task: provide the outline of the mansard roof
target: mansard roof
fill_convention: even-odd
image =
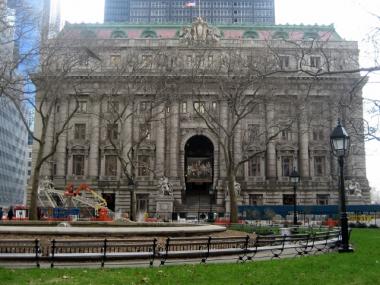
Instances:
[[[276,39],[297,40],[301,40],[342,41],[342,39],[335,30],[334,25],[292,25],[288,24],[284,25],[234,24],[229,25],[212,25],[221,31],[222,39],[243,39],[266,40]],[[97,39],[124,38],[133,39],[146,38],[158,38],[169,39],[178,38],[179,31],[185,26],[188,26],[192,24],[132,24],[128,23],[84,24],[74,24],[66,23],[64,28],[61,34],[77,37],[82,37],[87,34],[94,38],[94,33]]]

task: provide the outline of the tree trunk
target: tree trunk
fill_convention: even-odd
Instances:
[[[228,181],[228,188],[230,200],[230,217],[231,223],[237,223],[238,221],[237,205],[235,187],[235,177],[232,173],[231,171],[228,171],[227,177]]]
[[[37,158],[36,162],[32,179],[32,185],[30,201],[29,210],[29,219],[32,220],[37,220],[38,218],[37,204],[38,196],[39,179],[42,166],[41,160],[42,160],[43,153],[44,149],[43,144],[41,144],[39,149],[38,150]]]
[[[130,220],[132,221],[136,221],[136,198],[135,189],[135,185],[133,185],[130,190],[131,195],[130,200],[131,200],[130,207]]]

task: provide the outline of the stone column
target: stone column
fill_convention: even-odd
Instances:
[[[90,123],[87,126],[87,130],[88,138],[90,141],[90,149],[88,158],[89,170],[88,174],[90,178],[95,178],[98,176],[99,154],[100,119],[99,115],[92,115]],[[100,102],[94,98],[91,103],[91,107],[93,114],[100,114]]]
[[[298,135],[299,153],[299,171],[300,175],[302,178],[306,178],[310,176],[309,157],[309,135],[307,115],[307,110],[306,106],[302,105],[301,107],[300,105],[299,112],[300,116],[298,122],[298,131],[299,137]]]
[[[237,126],[235,131],[234,138],[234,154],[235,166],[242,158],[242,146],[241,131],[241,127],[242,123],[240,122]],[[239,176],[243,176],[244,174],[244,168],[240,168],[240,169],[237,175]]]
[[[131,114],[133,113],[133,104],[129,102],[128,101],[128,105],[126,108],[126,112],[125,116],[127,116],[125,123],[122,127],[121,125],[122,131],[122,144],[123,150],[122,154],[124,159],[128,164],[128,173],[130,173],[131,169],[130,160],[129,162],[128,156],[128,152],[130,152],[132,145],[133,137],[134,139],[133,132],[133,119]],[[130,156],[133,153],[129,153]],[[121,171],[123,172],[122,168]]]
[[[274,139],[267,144],[266,161],[266,179],[275,179],[276,177],[276,152]],[[274,104],[270,102],[266,106],[266,125],[267,133],[268,131],[267,137],[271,137],[274,133],[273,131],[274,121]]]
[[[67,141],[68,131],[66,130],[61,135],[57,147],[56,156],[55,154],[56,160],[55,158],[57,172],[56,175],[58,178],[62,178],[67,174],[65,173],[67,160],[68,158],[66,157]],[[67,111],[69,102],[65,101],[64,100],[64,104],[60,105],[60,111],[57,115],[61,122],[61,127],[63,122],[67,119]]]
[[[160,112],[161,111],[158,115],[157,121],[154,125],[155,129],[155,133],[156,151],[155,156],[156,154],[156,167],[155,165],[156,175],[159,177],[164,176],[165,164],[165,113],[165,109],[163,105],[158,106]]]
[[[170,177],[174,178],[178,177],[179,161],[178,157],[179,151],[179,143],[178,139],[179,127],[179,113],[178,102],[175,102],[175,103],[171,105],[170,116],[170,153],[169,151],[170,157]]]
[[[220,118],[222,126],[226,129],[228,128],[228,107],[226,102],[221,102],[220,106],[221,110],[220,114]],[[219,159],[220,173],[220,177],[226,177],[227,175],[227,171],[226,167],[224,151],[222,146],[219,146]],[[223,141],[225,138],[225,132],[221,131],[220,136],[221,140]]]

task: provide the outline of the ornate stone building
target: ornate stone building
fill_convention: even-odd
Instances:
[[[297,203],[309,205],[337,204],[337,162],[330,152],[329,135],[340,117],[352,137],[352,147],[345,172],[351,186],[348,192],[348,204],[369,203],[369,188],[366,176],[362,119],[361,76],[355,73],[343,73],[344,70],[357,68],[358,50],[357,43],[342,40],[331,26],[235,26],[211,27],[200,18],[191,25],[183,28],[177,25],[145,26],[98,24],[66,25],[59,38],[78,60],[66,77],[64,84],[67,100],[62,99],[51,121],[51,128],[76,107],[77,111],[68,128],[59,139],[57,151],[45,166],[42,176],[51,176],[54,180],[56,188],[62,188],[68,183],[86,182],[107,199],[112,210],[129,211],[135,197],[137,212],[230,212],[227,179],[233,177],[237,202],[241,205],[272,205],[293,204],[293,185],[288,181],[291,170],[296,169],[302,178],[297,191]],[[41,130],[36,120],[36,135]],[[63,60],[57,60],[57,69]]]

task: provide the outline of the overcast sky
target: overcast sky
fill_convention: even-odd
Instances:
[[[276,4],[276,24],[316,24],[334,24],[337,31],[342,37],[348,40],[358,40],[361,52],[361,66],[367,66],[373,63],[371,47],[366,40],[370,32],[376,27],[380,27],[380,20],[374,15],[380,15],[380,0],[275,0]],[[103,22],[104,0],[62,0],[62,20],[73,23],[78,22]],[[380,142],[372,142],[366,144],[367,160],[367,173],[371,186],[376,187],[380,192],[380,173],[378,170],[380,159]],[[372,76],[369,84],[365,87],[363,96],[369,98],[375,98],[380,99],[380,73],[378,77]]]

